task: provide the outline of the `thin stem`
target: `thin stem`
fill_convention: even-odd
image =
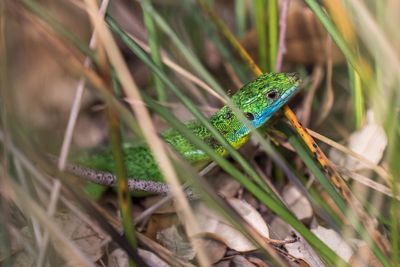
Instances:
[[[149,13],[146,8],[143,8],[143,17],[145,26],[147,30],[148,36],[148,42],[149,42],[151,58],[160,69],[163,70],[163,66],[160,53],[158,42],[157,31],[152,17]],[[158,97],[159,102],[165,102],[166,98],[166,91],[164,85],[156,75],[153,75],[154,82]],[[141,4],[145,6],[151,4],[151,0],[144,0]]]
[[[273,71],[273,69],[276,65],[277,54],[278,34],[278,1],[276,0],[268,0],[268,37],[269,59],[269,67],[268,71]]]
[[[267,63],[269,63],[267,59],[267,37],[265,13],[265,0],[256,0],[255,2],[254,0],[254,5],[255,23],[257,34],[258,45],[259,61],[261,68],[264,72],[266,71],[270,71],[271,66]],[[270,1],[272,0],[267,0]]]
[[[287,23],[288,7],[289,9],[290,0],[284,0],[282,3],[282,10],[280,14],[279,21],[279,38],[278,51],[276,59],[275,72],[280,72],[281,70],[283,61],[283,57],[286,52],[285,39],[286,35]]]
[[[58,167],[60,171],[64,171],[66,164],[66,160],[68,156],[70,145],[71,145],[72,137],[75,127],[77,118],[79,113],[81,101],[83,96],[84,90],[86,84],[86,80],[83,75],[79,80],[74,99],[71,109],[70,114],[63,141],[58,162]],[[103,0],[101,4],[99,13],[104,17],[110,0]],[[93,32],[89,44],[89,48],[94,49],[97,42],[95,32]],[[87,68],[91,67],[92,62],[88,56],[85,58],[84,65]]]

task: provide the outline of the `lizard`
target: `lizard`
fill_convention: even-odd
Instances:
[[[232,102],[241,110],[254,128],[258,128],[264,125],[298,90],[301,80],[297,73],[266,73],[261,75],[254,80],[246,84],[231,97]],[[124,159],[127,171],[128,186],[131,191],[139,191],[151,193],[167,193],[169,189],[164,180],[150,149],[144,145],[133,145],[128,143],[123,146]],[[116,178],[114,174],[114,163],[112,154],[110,150],[106,150],[79,157],[76,162],[67,164],[67,171],[74,174],[85,178],[96,183],[111,186],[116,185]],[[232,147],[238,149],[249,140],[250,130],[234,113],[228,106],[224,106],[209,118],[210,123],[225,137]],[[197,148],[186,139],[175,129],[169,128],[160,134],[164,141],[193,165],[210,161],[209,156],[203,151]],[[227,150],[217,142],[209,130],[198,121],[192,120],[185,124],[187,128],[211,147],[221,156],[228,156]]]

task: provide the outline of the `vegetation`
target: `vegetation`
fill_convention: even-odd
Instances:
[[[1,166],[0,258],[2,266],[76,266],[245,266],[286,266],[291,263],[303,266],[399,266],[399,195],[400,153],[399,134],[400,34],[397,29],[400,7],[398,1],[339,0],[173,1],[86,0],[82,1],[8,0],[0,2],[0,57],[1,111],[0,128]],[[231,93],[264,72],[298,72],[303,79],[302,90],[261,129],[254,129],[250,143],[235,152],[216,130],[215,138],[231,152],[228,158],[221,157],[181,123],[194,118],[211,128],[205,117],[227,104],[244,123],[249,123],[229,99]],[[122,147],[144,143],[151,149],[171,189],[169,196],[138,195],[129,191]],[[81,154],[98,149],[105,141],[111,149],[116,168],[117,184],[114,190],[92,184],[65,171],[67,164]],[[163,144],[157,133],[168,127],[173,127],[212,158],[213,162],[204,167],[192,166]],[[201,200],[191,201],[185,195],[187,185],[201,195]],[[56,161],[49,154],[58,155]]]

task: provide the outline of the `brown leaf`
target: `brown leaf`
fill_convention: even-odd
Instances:
[[[179,233],[177,228],[174,224],[170,227],[162,230],[157,233],[157,239],[163,246],[167,248],[175,254],[178,258],[183,259],[188,261],[193,260],[196,254],[191,245],[181,233]]]
[[[104,241],[107,238],[96,232],[95,232],[93,228],[85,223],[79,218],[75,214],[69,213],[57,213],[54,219],[60,230],[68,237],[75,242],[82,252],[90,257],[92,261],[97,261],[103,255]]]

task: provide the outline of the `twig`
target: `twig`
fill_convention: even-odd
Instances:
[[[288,9],[290,2],[290,0],[283,0],[281,14],[280,13],[279,24],[280,29],[279,32],[279,41],[277,57],[275,68],[276,71],[279,72],[281,71],[283,59],[283,56],[286,52],[285,39],[286,35],[287,23],[287,19]]]

